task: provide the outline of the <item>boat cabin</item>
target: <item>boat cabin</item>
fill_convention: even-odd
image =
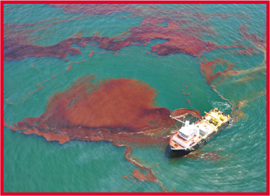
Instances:
[[[179,131],[179,136],[184,139],[187,140],[191,139],[195,134],[196,130],[195,131],[195,126],[184,126],[186,127],[182,127]]]

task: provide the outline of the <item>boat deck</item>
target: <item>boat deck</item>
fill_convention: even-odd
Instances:
[[[186,140],[179,135],[179,130],[174,134],[171,136],[169,145],[175,149],[180,149],[187,148],[194,145],[194,144],[199,143],[202,139],[210,137],[214,136],[213,135],[213,133],[217,133],[220,130],[226,126],[231,118],[230,116],[225,114],[221,112],[216,109],[213,109],[199,120],[194,123],[195,127],[196,126],[195,130],[197,129],[196,128],[200,130],[200,134],[194,132],[193,136],[187,140]],[[185,134],[182,130],[180,135]],[[187,134],[188,132],[186,128]],[[182,129],[183,131],[182,127],[180,130]]]

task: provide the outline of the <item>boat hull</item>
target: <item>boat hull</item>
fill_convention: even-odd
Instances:
[[[197,150],[199,148],[207,142],[205,141],[207,140],[203,139],[198,142],[198,143],[191,147],[187,149],[176,149],[169,145],[168,144],[169,150],[169,157],[173,158],[176,157],[181,157],[186,155],[193,151]]]

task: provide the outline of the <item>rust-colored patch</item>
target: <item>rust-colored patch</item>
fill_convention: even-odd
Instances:
[[[250,56],[253,55],[252,51],[246,50],[240,50],[237,52],[232,54],[237,54],[235,55],[240,54],[246,54]]]
[[[139,172],[138,169],[135,169],[133,172],[133,176],[139,180],[142,181],[147,181],[148,180],[147,176]]]
[[[191,104],[190,100],[187,100],[189,104]]]
[[[95,51],[91,51],[89,55],[89,57],[93,57],[92,56]]]
[[[81,33],[63,40],[56,44],[51,46],[40,46],[26,41],[26,37],[29,33],[29,31],[21,31],[14,36],[9,36],[15,34],[13,28],[18,28],[25,26],[33,25],[35,23],[18,25],[12,24],[5,24],[4,60],[22,59],[30,56],[34,57],[49,56],[54,56],[63,59],[70,53],[72,55],[81,53],[79,48],[75,48],[71,46],[74,43],[78,44],[80,47],[84,47],[88,43],[95,41],[91,46],[96,45],[101,48],[114,51],[122,49],[122,48],[138,42],[143,46],[145,46],[149,44],[151,40],[158,39],[162,39],[166,41],[161,44],[153,45],[150,51],[162,55],[167,55],[177,53],[185,53],[197,57],[201,57],[202,53],[220,48],[227,49],[229,48],[244,49],[248,50],[252,52],[256,52],[256,50],[241,43],[229,46],[227,45],[218,45],[209,41],[203,41],[204,34],[218,35],[209,25],[203,25],[188,19],[175,18],[174,15],[170,18],[170,11],[167,16],[145,17],[142,22],[141,25],[133,27],[114,37],[107,37],[96,34],[96,35],[89,37],[81,37]],[[86,5],[73,5],[71,6],[80,7],[80,10],[75,10],[69,5],[53,5],[55,6],[59,6],[69,10],[81,12],[85,9],[84,14],[93,13],[113,13],[120,10],[115,10],[114,7],[109,9],[102,7],[102,5],[91,5],[90,7]],[[264,40],[259,39],[256,34],[249,34],[246,29],[246,25],[241,25],[239,31],[244,39],[248,39],[257,47],[262,48],[265,52],[265,44]],[[194,17],[205,22],[211,17],[220,17],[224,15],[216,13],[211,15],[203,14],[198,12],[190,13],[187,15],[180,12],[174,11],[177,12],[177,16]],[[155,25],[160,21],[167,22],[167,27]],[[57,23],[75,19],[63,19],[55,22]],[[155,12],[159,12],[160,10],[156,8],[150,8]],[[102,10],[94,10],[92,6],[97,7]],[[138,12],[136,16],[141,15],[143,12]],[[133,7],[131,10],[141,10]],[[118,9],[123,9],[122,4]],[[225,16],[227,17],[235,14],[230,14]],[[163,13],[168,11],[166,10],[162,10]]]
[[[66,70],[70,70],[72,67],[70,63],[69,66]]]
[[[164,136],[164,128],[174,125],[176,122],[169,118],[170,111],[165,108],[155,107],[152,102],[155,96],[155,90],[140,81],[132,79],[115,79],[102,81],[93,83],[94,76],[88,76],[77,79],[73,85],[65,91],[52,96],[48,101],[46,112],[39,117],[33,118],[26,118],[22,121],[18,122],[15,128],[23,130],[27,129],[27,134],[32,134],[36,133],[50,140],[56,140],[62,143],[71,139],[76,139],[90,141],[95,141],[104,140],[119,143],[137,143],[142,145],[168,143],[168,138]],[[143,132],[150,132],[154,134],[151,137]],[[131,136],[129,133],[133,133]]]
[[[8,127],[14,131],[17,131],[18,129],[14,127],[10,126],[6,123],[4,119],[3,120],[4,122],[3,123],[5,127]]]
[[[221,75],[221,74],[225,74],[225,73],[230,71],[232,68],[232,66],[233,64],[225,60],[221,60],[221,58],[206,62],[206,60],[202,61],[200,64],[200,69],[203,75],[206,79],[206,82],[210,85],[212,80],[217,77]],[[226,69],[223,71],[218,72],[214,74],[213,73],[215,68],[217,64],[218,63],[226,67]],[[226,66],[227,64],[227,67]]]
[[[97,136],[95,136],[90,139],[93,141],[99,141],[103,140],[103,137]]]
[[[41,132],[37,129],[35,128],[30,130],[26,128],[28,127],[24,127],[27,131],[24,132],[24,134],[36,134],[40,136],[43,136],[46,140],[51,141],[59,141],[60,144],[62,144],[68,141],[70,141],[70,138],[64,134],[60,133],[54,134],[56,133],[49,132],[45,133],[47,132]],[[21,128],[23,128],[22,126]]]

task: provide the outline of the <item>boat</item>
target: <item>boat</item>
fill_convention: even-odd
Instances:
[[[182,127],[171,136],[169,144],[170,157],[178,157],[186,155],[191,152],[196,150],[202,146],[218,133],[222,129],[232,122],[232,118],[228,115],[220,111],[216,107],[208,112],[205,112],[205,114],[202,118],[191,124],[188,120],[183,121],[179,118],[184,118],[184,115],[178,116],[169,116],[173,119],[183,123]]]

